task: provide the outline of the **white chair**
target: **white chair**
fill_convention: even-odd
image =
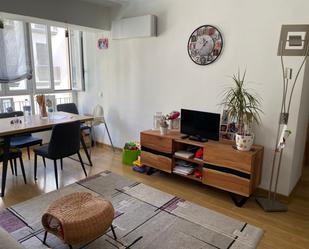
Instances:
[[[98,126],[102,124],[104,124],[110,141],[111,145],[113,149],[114,152],[115,150],[115,149],[113,145],[111,137],[108,129],[106,121],[104,117],[104,111],[102,106],[100,105],[96,105],[93,112],[93,118],[94,118],[92,122],[92,126]],[[95,141],[94,134],[94,128],[92,131],[93,136],[93,140]]]

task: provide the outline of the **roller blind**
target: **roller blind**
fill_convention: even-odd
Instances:
[[[11,83],[20,81],[24,79],[32,79],[32,73],[29,53],[29,49],[28,41],[26,33],[26,25],[24,22],[13,20],[0,20],[1,23],[0,28],[0,83]]]

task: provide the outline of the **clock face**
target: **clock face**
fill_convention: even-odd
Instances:
[[[201,65],[207,65],[215,61],[219,56],[222,50],[223,44],[223,40],[221,34],[218,29],[210,25],[204,25],[195,30],[191,35],[188,42],[188,53],[190,57],[196,64]]]

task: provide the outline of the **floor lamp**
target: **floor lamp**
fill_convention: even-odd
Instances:
[[[309,35],[309,25],[283,25],[282,27],[278,53],[281,59],[282,73],[283,86],[281,107],[277,132],[276,143],[275,145],[272,163],[271,174],[267,197],[257,197],[256,200],[263,209],[268,212],[284,212],[288,210],[288,206],[277,200],[277,191],[282,159],[286,140],[291,132],[288,129],[289,114],[294,91],[299,75],[308,57],[309,49],[308,37]],[[303,56],[302,61],[292,82],[292,69],[284,66],[284,56]],[[274,191],[272,191],[273,187],[274,182]],[[275,168],[277,168],[276,174],[275,172]]]

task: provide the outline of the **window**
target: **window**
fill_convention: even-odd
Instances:
[[[62,27],[51,26],[42,24],[30,23],[26,25],[28,28],[25,32],[29,33],[24,37],[28,37],[31,54],[31,59],[33,66],[33,78],[30,80],[21,80],[23,81],[7,84],[0,84],[0,112],[15,111],[22,111],[25,103],[31,104],[33,111],[38,112],[35,95],[40,94],[45,94],[47,99],[51,100],[54,106],[54,111],[56,104],[72,102],[73,98],[72,90],[82,90],[84,85],[82,55],[82,32],[77,30],[68,30]]]
[[[28,95],[18,95],[16,96],[11,96],[1,97],[0,100],[0,110],[1,112],[18,111],[23,111],[23,106],[29,104],[30,98],[30,96]]]
[[[71,52],[70,50],[72,68],[71,73],[72,85],[72,89],[77,90],[84,90],[84,84],[83,67],[83,63],[82,65],[83,60],[82,55],[83,57],[82,48],[83,48],[82,43],[82,32],[75,30],[71,30],[70,33],[70,44]]]
[[[12,91],[23,91],[27,90],[27,80],[22,80],[22,81],[14,83],[10,83],[8,84],[9,86],[9,90]]]
[[[71,87],[70,79],[69,60],[69,46],[68,35],[67,31],[63,28],[53,27],[51,27],[52,59],[53,63],[54,85],[55,90],[61,90],[70,89]]]
[[[50,68],[50,61],[48,45],[48,37],[47,26],[45,25],[31,24],[31,35],[32,39],[33,57],[35,76],[36,89],[50,89],[51,87]]]

